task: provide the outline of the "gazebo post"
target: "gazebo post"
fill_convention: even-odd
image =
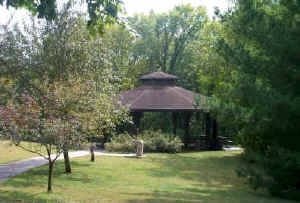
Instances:
[[[184,136],[184,140],[185,148],[187,148],[188,144],[190,141],[190,134],[189,129],[190,131],[189,127],[190,129],[190,121],[192,114],[191,112],[185,112],[184,115],[184,127],[185,131]]]
[[[217,149],[217,138],[218,126],[217,122],[215,118],[211,118],[210,114],[208,113],[206,113],[206,136],[208,136],[209,144],[209,148],[213,150]]]
[[[178,113],[177,112],[173,112],[172,115],[173,129],[173,134],[176,135],[177,125],[178,120],[177,122],[178,118],[177,120],[178,117]]]
[[[205,134],[209,139],[210,135],[211,127],[211,123],[210,114],[208,113],[206,113],[205,118],[206,116],[205,121]]]
[[[132,116],[135,127],[135,130],[134,134],[138,134],[139,133],[140,123],[140,119],[142,118],[143,114],[142,112],[131,112],[131,116]]]
[[[216,119],[213,119],[212,126],[212,147],[211,145],[212,149],[216,150],[217,148],[217,133],[218,125]]]

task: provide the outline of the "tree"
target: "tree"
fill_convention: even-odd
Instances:
[[[299,160],[299,137],[300,129],[298,124],[300,120],[299,89],[300,64],[299,55],[300,32],[299,15],[299,1],[272,1],[248,0],[246,1],[237,1],[234,9],[220,16],[226,35],[218,41],[217,48],[219,54],[223,56],[231,68],[230,79],[223,91],[218,93],[220,113],[232,113],[235,117],[235,124],[239,129],[238,138],[248,153],[252,151],[257,159],[257,163],[265,167],[271,181],[267,183],[271,192],[275,194],[292,198],[291,194],[299,194],[300,181],[296,174],[300,166],[296,164]],[[253,173],[248,175],[253,178]]]
[[[178,66],[182,60],[183,55],[186,47],[196,36],[198,31],[200,30],[207,18],[204,7],[194,8],[189,5],[177,6],[173,10],[166,14],[158,14],[152,13],[148,16],[136,16],[132,18],[129,18],[129,25],[134,31],[136,35],[135,51],[137,52],[141,59],[146,60],[148,68],[148,71],[154,71],[160,69],[165,72],[173,73],[173,74],[177,73],[177,69],[181,69]]]
[[[111,22],[117,17],[118,12],[120,8],[121,0],[97,0],[93,1],[89,0],[86,0],[86,2],[90,19],[87,24],[95,30],[102,31],[103,29],[103,24]],[[16,0],[10,1],[0,0],[0,4],[3,5],[5,4],[7,8],[11,7],[18,8],[24,8],[28,10],[33,14],[37,14],[39,18],[44,18],[48,21],[52,21],[58,16],[57,7],[57,1],[55,0],[48,1],[46,0],[37,1],[31,0],[24,0],[14,1]],[[75,4],[79,2],[74,1]]]
[[[45,158],[48,162],[49,169],[48,172],[48,185],[47,189],[49,193],[52,189],[52,181],[53,167],[57,159],[63,151],[65,143],[74,143],[78,140],[79,132],[79,125],[75,118],[71,115],[65,115],[65,117],[60,117],[60,103],[55,95],[55,90],[51,87],[50,87],[47,94],[43,96],[43,102],[41,106],[31,97],[25,94],[21,94],[19,97],[16,97],[14,102],[6,106],[0,108],[0,123],[5,133],[9,135],[14,143],[25,150],[35,153]],[[39,147],[25,147],[18,144],[25,139],[39,144]],[[43,147],[47,154],[42,153],[44,152]]]
[[[36,64],[33,64],[30,71],[28,71],[28,75],[23,83],[23,87],[27,88],[31,88],[31,92],[39,97],[41,96],[40,84],[44,81],[37,81],[40,79],[46,81],[50,85],[55,82],[58,82],[61,86],[65,88],[65,91],[61,91],[60,98],[62,102],[61,111],[67,113],[73,111],[80,98],[74,91],[74,87],[79,79],[79,75],[88,70],[90,66],[88,56],[89,38],[89,34],[82,19],[73,17],[69,14],[69,5],[66,5],[66,7],[52,23],[48,23],[45,28],[46,31],[43,36],[36,36],[36,40],[41,40],[41,43],[37,49],[37,54],[31,60]],[[71,173],[71,167],[68,155],[68,141],[64,145],[65,168],[67,173]],[[27,79],[31,77],[37,83],[32,85],[32,82]],[[73,85],[74,79],[77,80]],[[21,77],[19,81],[23,80]]]
[[[87,83],[82,85],[78,88],[78,92],[81,96],[82,99],[79,102],[80,109],[76,115],[79,119],[82,124],[83,130],[88,136],[90,141],[91,162],[95,161],[95,157],[94,153],[95,147],[93,142],[95,138],[100,137],[104,138],[104,140],[108,140],[108,135],[121,123],[130,121],[127,108],[122,106],[119,102],[116,93],[117,93],[115,83],[112,81],[116,79],[115,78],[112,73],[111,69],[107,68],[98,72],[94,75],[92,75],[90,80],[87,80]]]
[[[103,36],[101,37],[102,41],[102,45],[107,52],[105,56],[107,62],[112,69],[113,74],[119,81],[117,86],[120,87],[115,91],[119,92],[128,90],[133,88],[138,81],[138,77],[145,72],[144,62],[140,58],[139,53],[134,52],[135,38],[133,34],[124,26],[116,24],[111,26],[106,26]]]
[[[29,140],[40,143],[48,153],[44,156],[39,149],[27,149],[40,155],[49,160],[49,168],[48,191],[52,190],[51,183],[53,166],[58,156],[63,152],[65,156],[66,171],[71,169],[68,157],[68,147],[81,142],[85,135],[90,135],[84,118],[102,122],[93,123],[93,130],[99,135],[117,123],[120,116],[117,106],[111,103],[114,97],[114,77],[107,72],[110,67],[105,62],[105,53],[101,47],[101,38],[91,38],[85,22],[81,17],[69,13],[68,5],[52,22],[36,27],[26,29],[26,35],[19,31],[16,26],[12,31],[8,31],[8,25],[2,33],[1,47],[5,48],[0,53],[1,81],[5,86],[5,90],[2,95],[6,98],[1,107],[1,118],[6,134],[12,137],[16,144],[23,140]],[[52,157],[53,149],[57,153]],[[101,119],[91,119],[94,116]]]

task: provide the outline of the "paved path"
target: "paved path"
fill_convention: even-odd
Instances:
[[[38,167],[44,165],[48,163],[48,161],[41,157],[36,157],[34,158],[33,158],[22,160],[0,165],[0,182],[1,182],[10,178],[17,175],[27,171],[33,168]],[[137,155],[133,154],[120,154],[106,153],[103,151],[97,151],[96,150],[95,155],[109,156],[128,157],[134,157]],[[85,150],[87,151],[83,151],[69,152],[69,154],[70,158],[80,157],[85,156],[90,154],[89,151]],[[63,159],[63,155],[62,155],[57,159]]]

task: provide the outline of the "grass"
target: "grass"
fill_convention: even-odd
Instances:
[[[16,201],[33,202],[132,202],[194,202],[251,203],[255,202],[264,203],[287,203],[292,202],[287,200],[273,198],[264,191],[253,191],[246,185],[244,181],[236,176],[235,170],[240,166],[241,162],[239,156],[240,152],[199,152],[195,153],[165,154],[148,154],[145,158],[139,159],[134,158],[112,157],[96,157],[96,163],[89,162],[88,157],[72,159],[73,173],[69,175],[63,173],[63,162],[59,161],[55,166],[53,192],[49,194],[46,192],[47,170],[47,166],[40,167],[6,181],[0,184],[0,202]]]
[[[0,143],[0,164],[3,164],[15,161],[29,158],[38,156],[38,155],[24,150],[18,147],[17,147],[9,141],[5,141],[1,140]],[[38,147],[38,145],[30,142],[22,142],[21,144],[22,146],[26,146],[28,148]]]

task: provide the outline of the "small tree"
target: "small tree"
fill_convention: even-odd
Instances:
[[[89,137],[91,143],[90,147],[91,157],[91,161],[95,161],[94,151],[95,147],[93,143],[93,138],[98,137],[105,136],[105,134],[111,133],[120,122],[125,122],[129,121],[129,117],[128,113],[127,108],[120,105],[117,99],[116,93],[115,86],[111,80],[112,72],[106,69],[105,75],[105,79],[99,74],[91,80],[86,81],[85,83],[81,83],[81,85],[78,89],[77,93],[83,98],[79,101],[78,106],[80,106],[80,110],[76,115],[82,124],[83,130]]]
[[[25,150],[39,155],[48,160],[48,185],[47,190],[49,193],[52,189],[52,179],[53,167],[57,159],[63,151],[65,143],[73,144],[78,140],[79,130],[79,124],[75,118],[71,115],[61,117],[59,108],[60,106],[58,98],[49,92],[49,94],[43,96],[42,102],[38,103],[35,99],[25,94],[23,94],[15,99],[14,103],[8,105],[0,108],[0,120],[1,126],[6,134],[9,135],[14,143]],[[38,143],[38,147],[26,147],[18,144],[22,141],[30,141]]]

